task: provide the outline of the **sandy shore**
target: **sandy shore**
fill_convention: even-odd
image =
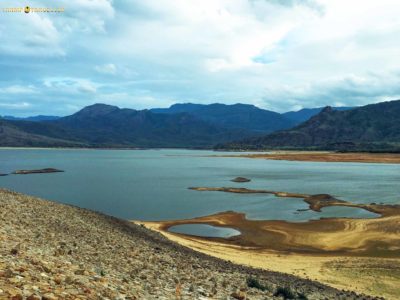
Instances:
[[[372,257],[348,257],[341,255],[305,255],[289,252],[283,253],[276,251],[270,251],[263,249],[256,249],[252,247],[236,246],[210,239],[200,238],[168,232],[163,229],[163,224],[156,222],[142,222],[146,227],[158,231],[171,240],[185,246],[206,254],[247,266],[254,267],[291,274],[304,278],[318,281],[340,289],[351,290],[376,296],[394,300],[400,298],[400,292],[398,288],[398,284],[400,279],[400,259]]]
[[[281,151],[277,152],[265,153],[254,154],[232,155],[221,155],[221,157],[239,157],[248,158],[263,159],[278,160],[299,161],[322,162],[347,162],[370,163],[387,163],[396,164],[400,163],[400,154],[382,153],[344,153],[324,152],[302,151]]]
[[[351,289],[377,296],[383,296],[389,299],[400,299],[400,291],[397,286],[400,278],[400,205],[358,204],[343,200],[337,199],[328,194],[317,195],[298,194],[265,190],[251,190],[243,188],[213,188],[201,187],[191,189],[199,191],[216,191],[232,193],[269,193],[281,198],[284,202],[286,197],[296,198],[309,204],[310,209],[318,212],[322,207],[337,206],[345,206],[363,209],[376,213],[378,217],[370,219],[328,218],[298,223],[283,221],[261,221],[247,220],[244,214],[233,212],[226,212],[213,215],[186,220],[143,223],[148,227],[160,232],[170,239],[188,247],[204,253],[245,265],[285,272],[307,278],[311,278],[342,289]],[[220,238],[203,238],[167,232],[169,227],[181,224],[206,224],[216,226],[233,228],[241,232],[241,235],[226,239]]]

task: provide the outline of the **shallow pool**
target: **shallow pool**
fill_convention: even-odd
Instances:
[[[205,224],[183,224],[181,225],[177,225],[170,227],[168,231],[176,233],[186,234],[205,237],[215,237],[226,238],[234,236],[240,235],[240,232],[232,228],[218,227]]]

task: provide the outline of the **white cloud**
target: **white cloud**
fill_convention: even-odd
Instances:
[[[61,0],[57,1],[45,0],[36,0],[29,3],[31,7],[42,7],[57,8],[62,7],[66,10],[62,13],[31,13],[27,14],[19,13],[2,13],[0,24],[0,36],[1,40],[0,49],[0,53],[5,53],[11,55],[26,56],[65,56],[69,50],[74,51],[79,45],[84,37],[86,42],[93,35],[106,33],[106,22],[113,19],[115,13],[112,4],[111,0]],[[27,3],[20,4],[10,0],[6,0],[1,2],[1,8],[6,7],[15,7],[19,5],[23,6]]]
[[[131,107],[167,106],[172,102],[198,102],[249,103],[280,111],[301,107],[320,106],[337,103],[348,105],[358,105],[399,97],[400,53],[400,6],[398,0],[306,0],[173,0],[117,0],[58,0],[57,5],[64,6],[66,10],[64,14],[2,14],[0,21],[0,79],[3,86],[12,86],[17,82],[23,86],[36,86],[39,97],[35,98],[35,106],[49,109],[55,100],[65,104],[73,94],[74,106],[85,105],[96,97],[105,102]],[[55,1],[42,0],[31,3],[40,6],[55,6]],[[1,6],[11,5],[14,1],[6,0]],[[13,103],[11,96],[6,103]]]
[[[53,77],[44,79],[43,83],[44,87],[53,91],[61,92],[66,94],[79,93],[96,93],[98,85],[90,80],[81,78],[61,77]]]
[[[111,20],[114,16],[115,13],[112,5],[112,1],[108,0],[63,0],[62,3],[66,9],[66,13],[68,17],[68,21],[74,21],[72,22],[67,22],[67,26],[70,26],[70,30],[77,30],[85,32],[106,32],[105,27],[106,21]]]
[[[36,88],[32,85],[25,86],[19,85],[13,85],[9,86],[0,88],[0,94],[29,94],[36,93],[38,92]]]
[[[77,87],[80,92],[89,93],[96,93],[97,90],[94,84],[90,82],[80,82]]]
[[[176,64],[185,63],[190,59],[190,64],[202,64],[217,61],[223,61],[228,68],[244,67],[253,64],[252,58],[274,47],[292,29],[304,19],[316,17],[315,11],[303,6],[295,6],[291,9],[272,4],[267,1],[246,1],[242,0],[230,1],[221,1],[207,0],[199,2],[176,0],[172,6],[170,1],[162,0],[136,1],[136,6],[152,15],[156,14],[157,18],[141,18],[133,19],[128,15],[124,16],[123,11],[120,16],[121,28],[117,35],[113,37],[113,43],[104,49],[125,55],[152,57],[156,60],[163,60],[163,62]]]
[[[280,112],[291,110],[295,110],[299,107],[319,107],[328,105],[333,106],[357,106],[384,101],[398,99],[400,98],[400,76],[395,72],[380,72],[376,73],[370,73],[363,77],[352,74],[342,77],[335,77],[316,81],[312,84],[308,85],[284,86],[271,86],[266,88],[262,102],[265,102],[263,106]]]
[[[0,106],[1,108],[12,109],[20,110],[27,109],[31,107],[31,104],[26,102],[7,103],[0,102]]]
[[[106,22],[110,20],[114,17],[115,13],[111,0],[59,0],[56,5],[65,8],[65,13],[57,22],[68,32],[83,32],[88,34],[99,33],[105,33]],[[51,5],[55,5],[53,1]]]
[[[95,70],[100,73],[107,74],[115,75],[117,71],[117,67],[114,64],[110,63],[108,64],[107,64],[95,66]]]
[[[61,46],[60,34],[51,19],[46,16],[34,13],[27,15],[11,13],[2,13],[2,19],[0,22],[0,36],[1,40],[0,47],[0,53],[10,55],[27,56],[25,55],[36,56],[59,56],[65,54]]]

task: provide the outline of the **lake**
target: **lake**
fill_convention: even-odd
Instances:
[[[249,219],[275,219],[295,221],[299,222],[322,217],[374,217],[375,214],[362,210],[346,207],[333,207],[325,208],[322,213],[310,211],[295,211],[299,209],[306,209],[307,205],[301,199],[277,198],[272,195],[242,194],[234,194],[218,192],[200,192],[187,189],[193,186],[222,187],[242,187],[311,194],[328,193],[342,199],[360,203],[400,203],[400,165],[390,164],[334,163],[277,161],[257,159],[212,157],[206,155],[221,155],[225,153],[208,151],[166,149],[160,150],[60,150],[38,149],[1,149],[0,154],[0,173],[8,173],[18,169],[36,169],[50,167],[66,170],[62,173],[21,175],[11,175],[0,178],[0,186],[20,192],[60,202],[87,208],[125,219],[146,220],[165,220],[191,218],[229,210],[246,213]],[[238,176],[249,178],[253,181],[246,183],[236,183],[229,181]]]

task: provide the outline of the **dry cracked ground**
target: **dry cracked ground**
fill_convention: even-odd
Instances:
[[[45,300],[60,299],[281,299],[293,297],[299,299],[371,299],[371,298],[346,291],[342,291],[311,281],[284,274],[249,268],[207,256],[173,243],[157,233],[122,220],[84,209],[43,200],[6,190],[0,188],[0,299],[41,299]]]

